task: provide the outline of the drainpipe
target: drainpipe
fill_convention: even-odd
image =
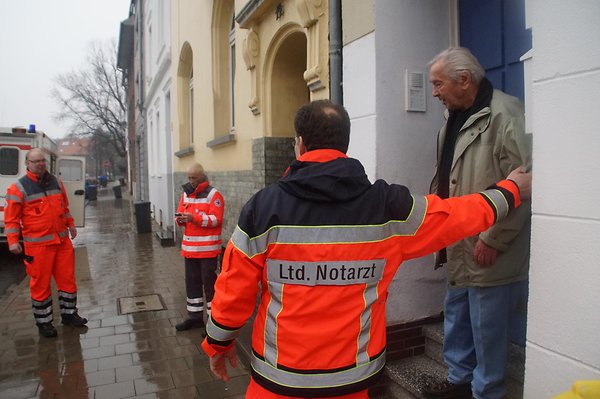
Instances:
[[[330,100],[334,103],[343,105],[342,56],[342,26],[341,3],[342,0],[329,0],[329,53],[330,75]]]

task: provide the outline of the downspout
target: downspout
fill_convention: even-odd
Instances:
[[[330,76],[330,100],[336,104],[343,104],[342,56],[342,26],[341,3],[342,0],[329,0],[329,54]]]
[[[149,195],[145,194],[148,192],[148,170],[147,166],[148,162],[146,123],[145,92],[145,86],[146,82],[145,75],[145,67],[144,39],[145,41],[144,32],[145,28],[144,23],[144,0],[138,0],[139,10],[139,44],[140,92],[139,107],[141,118],[142,127],[140,137],[138,140],[138,175],[140,186],[138,201],[145,201]]]

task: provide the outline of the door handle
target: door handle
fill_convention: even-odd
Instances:
[[[78,190],[77,190],[73,193],[76,195],[84,195],[84,190],[80,189]]]

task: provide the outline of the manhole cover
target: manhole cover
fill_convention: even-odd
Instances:
[[[149,295],[118,298],[118,308],[119,314],[126,314],[147,311],[164,310],[165,307],[159,294],[153,294]]]

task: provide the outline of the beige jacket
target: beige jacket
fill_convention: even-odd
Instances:
[[[517,166],[523,165],[530,170],[531,162],[531,138],[524,131],[524,114],[519,100],[500,91],[494,90],[490,106],[484,108],[469,118],[462,127],[457,137],[449,180],[450,184],[449,196],[459,196],[480,191],[504,178]],[[453,287],[480,286],[495,286],[527,279],[529,268],[530,218],[531,208],[528,200],[506,219],[478,236],[470,237],[447,248],[448,284]],[[479,237],[488,245],[499,250],[495,265],[483,268],[472,260],[473,249]],[[445,124],[438,134],[438,165],[440,160],[446,132]],[[437,170],[430,188],[432,193],[437,193],[438,175]]]

